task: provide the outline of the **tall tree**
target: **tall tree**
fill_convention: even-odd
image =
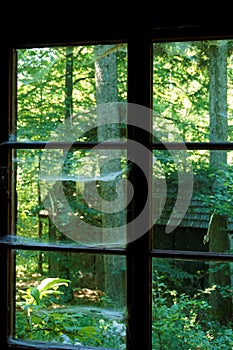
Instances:
[[[209,87],[210,115],[210,141],[213,142],[227,141],[228,132],[227,111],[227,59],[228,47],[227,42],[220,41],[222,42],[215,42],[209,46],[209,78],[210,76]],[[229,251],[230,247],[228,227],[228,220],[227,216],[217,212],[213,212],[211,218],[208,231],[209,245],[209,251],[218,252],[225,252]],[[212,313],[216,316],[223,322],[228,321],[232,316],[232,299],[229,297],[222,297],[217,288],[210,296],[210,301],[212,308]],[[209,281],[210,285],[226,287],[231,285],[229,264],[225,264],[223,267],[219,268],[217,263],[210,262]],[[214,174],[219,169],[223,168],[223,166],[227,164],[227,155],[226,151],[210,151],[210,173]],[[212,194],[219,190],[219,182],[214,181],[212,185]]]
[[[117,63],[117,59],[116,52],[113,45],[99,45],[95,47],[95,70],[96,92],[97,115],[101,126],[98,127],[98,141],[102,142],[108,140],[119,140],[120,136],[120,126],[115,123],[120,123],[119,109],[117,104],[118,98]],[[116,194],[116,181],[101,181],[100,192],[104,204],[102,209],[103,213],[102,217],[103,231],[102,239],[104,244],[108,245],[114,242],[124,241],[126,234],[124,228],[120,227],[125,223],[126,215],[124,210],[114,214],[114,204],[110,203],[120,194]],[[97,276],[102,276],[103,278],[101,282],[104,289],[108,296],[114,301],[115,305],[120,305],[124,302],[123,298],[125,290],[124,275],[124,269],[121,263],[121,259],[117,256],[105,256],[97,259]],[[117,172],[121,170],[121,151],[113,150],[115,151],[108,150],[101,152],[101,156],[106,156],[106,159],[113,158],[101,166],[102,175],[107,175],[113,172]],[[123,197],[117,199],[121,200],[123,205],[125,204]],[[113,235],[111,228],[118,228],[120,228],[115,230]]]
[[[65,72],[65,102],[64,115],[66,120],[72,117],[73,111],[73,51],[73,47],[66,47]],[[52,273],[57,273],[58,276],[67,279],[71,279],[71,262],[72,254],[70,253],[64,252],[61,257],[55,253],[51,254],[49,259],[50,271]],[[52,239],[61,241],[66,239],[65,235],[62,232],[58,231],[56,227],[49,217],[49,237]],[[71,181],[63,181],[63,188],[67,198],[72,199],[75,192],[75,182]],[[60,288],[63,292],[62,297],[63,301],[68,301],[72,300],[73,296],[73,292],[71,283],[68,287],[61,286]],[[68,159],[65,163],[66,168],[70,168],[69,167],[70,163]],[[70,151],[67,158],[72,157],[72,150],[70,155]],[[69,172],[69,169],[65,170]]]

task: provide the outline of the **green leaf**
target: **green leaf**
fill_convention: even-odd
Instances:
[[[30,295],[33,297],[36,302],[37,305],[40,305],[40,294],[39,290],[35,287],[33,287],[30,291]]]
[[[95,327],[91,326],[85,326],[81,328],[78,333],[79,333],[79,335],[83,337],[86,336],[93,336],[97,334],[97,331]]]
[[[57,278],[46,278],[42,280],[38,287],[38,290],[43,292],[48,290],[52,288],[56,288],[61,285],[65,285],[68,286],[68,283],[71,282],[71,281],[67,279]]]

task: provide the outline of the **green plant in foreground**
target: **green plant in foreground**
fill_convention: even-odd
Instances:
[[[64,312],[62,313],[55,308],[50,308],[47,306],[51,304],[51,298],[63,293],[58,288],[63,285],[67,287],[70,280],[59,278],[44,278],[37,287],[30,287],[25,291],[21,290],[22,298],[25,300],[16,302],[17,309],[16,316],[16,336],[22,339],[37,340],[55,342],[61,342],[63,343],[69,341],[70,343],[81,344],[79,341],[83,342],[86,338],[91,339],[96,338],[96,329],[92,325],[88,326],[79,326],[77,320],[83,317],[83,315],[78,313],[70,315]]]
[[[170,290],[163,281],[163,277],[159,277],[154,287],[153,294],[153,321],[152,325],[153,341],[153,350],[177,350],[175,349],[192,350],[198,349],[207,350],[229,350],[233,348],[233,332],[231,324],[224,326],[219,324],[219,322],[211,317],[209,311],[211,307],[203,295],[207,292],[203,291],[192,297],[184,293],[180,294],[175,290]],[[209,293],[213,292],[210,289]]]
[[[41,281],[41,283],[36,287],[31,287],[26,290],[27,291],[21,290],[18,291],[21,292],[22,296],[26,303],[25,305],[28,309],[34,305],[40,306],[39,305],[43,306],[43,301],[45,302],[44,298],[52,295],[56,295],[63,294],[62,292],[57,289],[62,285],[68,286],[68,285],[71,281],[67,279],[57,278],[46,278]]]

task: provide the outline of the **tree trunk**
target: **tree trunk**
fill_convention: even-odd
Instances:
[[[217,214],[213,214],[211,219],[211,223],[209,227],[209,234],[210,238],[209,245],[209,250],[211,251],[226,252],[229,248],[228,226],[227,221],[227,217],[222,215]],[[225,324],[231,320],[232,316],[232,300],[230,297],[226,297],[222,296],[219,289],[215,287],[215,289],[211,292],[209,300],[212,307],[210,313],[222,323]],[[230,275],[231,273],[229,263],[209,262],[209,286],[220,286],[220,289],[226,287],[230,287],[231,282]]]
[[[228,129],[227,120],[227,44],[222,42],[211,45],[209,49],[209,54],[210,66],[209,70],[210,82],[209,86],[210,96],[210,142],[226,142]],[[228,219],[226,215],[222,215],[216,212],[212,216],[210,222],[208,231],[209,241],[209,251],[216,252],[224,252],[228,251],[230,247],[228,227]],[[232,302],[231,298],[223,298],[217,288],[210,295],[211,312],[215,316],[223,323],[227,322],[232,313]],[[227,264],[222,264],[220,269],[220,265],[211,261],[209,272],[209,282],[210,286],[216,286],[218,285],[223,287],[231,285],[231,279],[229,265]],[[210,173],[213,174],[220,169],[221,169],[224,164],[227,164],[227,155],[225,151],[210,151]],[[213,194],[218,190],[219,192],[219,182],[214,182],[212,185],[212,192]]]
[[[103,125],[98,128],[98,141],[115,140],[119,140],[120,136],[120,126],[112,123],[120,123],[120,117],[119,108],[117,108],[118,93],[117,84],[117,75],[116,52],[106,54],[107,50],[111,51],[112,45],[99,45],[95,47],[95,69],[96,91],[97,114],[99,120]],[[126,215],[124,210],[114,213],[114,205],[111,203],[114,199],[116,195],[116,181],[102,181],[100,187],[100,194],[103,199],[102,215],[103,229],[102,241],[107,245],[114,241],[118,242],[125,239],[126,235],[124,228],[120,228],[125,223]],[[103,283],[102,287],[109,298],[113,300],[114,304],[118,306],[123,305],[124,301],[125,284],[124,279],[124,269],[122,265],[120,257],[116,256],[109,256],[105,255],[104,257],[97,257],[96,266],[97,277],[100,274]],[[106,156],[106,159],[115,158],[105,163],[101,166],[101,174],[104,175],[121,170],[121,160],[122,152],[118,150],[108,150],[101,152],[101,156]],[[114,231],[114,235],[110,232],[112,227],[120,229]],[[122,201],[122,206],[124,206],[124,199],[118,197],[118,200]]]
[[[73,99],[72,95],[73,91],[73,47],[66,47],[66,61],[65,84],[65,108],[64,110],[65,120],[69,118],[72,120],[73,108]],[[50,254],[49,261],[50,269],[50,273],[54,274],[56,278],[57,277],[69,279],[71,275],[70,270],[74,269],[74,266],[72,266],[71,259],[72,256],[71,253],[62,252],[62,257],[60,253]],[[54,224],[50,221],[49,228],[49,237],[57,241],[62,241],[68,238],[61,232],[57,230]],[[71,181],[63,181],[63,186],[65,195],[68,200],[73,198],[73,193],[76,191],[75,182]],[[64,302],[70,301],[73,299],[73,295],[72,284],[70,283],[67,287],[61,286],[60,288],[64,295],[60,298]],[[65,171],[69,172],[69,161],[65,163],[66,168]],[[71,149],[67,157],[72,157],[72,151]]]

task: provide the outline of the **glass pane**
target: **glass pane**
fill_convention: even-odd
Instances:
[[[107,136],[102,131],[97,133],[97,125],[115,124],[111,132],[111,138],[125,138],[125,119],[124,104],[127,100],[127,45],[122,43],[109,45],[56,47],[18,49],[17,72],[17,122],[16,135],[12,134],[10,139],[45,141],[50,140],[51,133],[60,133],[62,129],[69,141],[95,141]]]
[[[17,177],[16,186],[18,207],[17,208],[17,226],[16,233],[20,236],[54,242],[68,242],[83,245],[106,247],[114,247],[125,246],[126,240],[126,212],[127,208],[126,187],[128,167],[125,150],[102,150],[97,148],[90,150],[76,150],[72,149],[56,150],[47,148],[42,150],[17,150],[13,160],[17,167]]]
[[[179,250],[221,252],[228,253],[233,251],[232,239],[233,221],[233,170],[232,163],[233,151],[160,151],[156,150],[154,154],[153,181],[153,212],[154,224],[153,228],[154,236],[153,248]]]
[[[233,263],[221,262],[187,261],[163,259],[159,259],[153,258],[153,309],[152,334],[153,350],[162,349],[166,350],[187,349],[196,349],[209,350],[222,349],[226,350],[232,348],[233,344],[232,315],[232,286],[231,282],[233,267]]]
[[[126,264],[125,257],[118,256],[82,254],[17,250],[16,255],[16,302],[15,337],[19,339],[43,341],[55,343],[82,345],[116,349],[126,349],[126,341],[125,288],[125,272]]]
[[[233,61],[232,40],[208,40],[204,41],[153,43],[153,87],[154,135],[156,141],[191,141],[195,142],[206,141],[233,141],[232,127],[233,123],[233,72],[232,67]]]

